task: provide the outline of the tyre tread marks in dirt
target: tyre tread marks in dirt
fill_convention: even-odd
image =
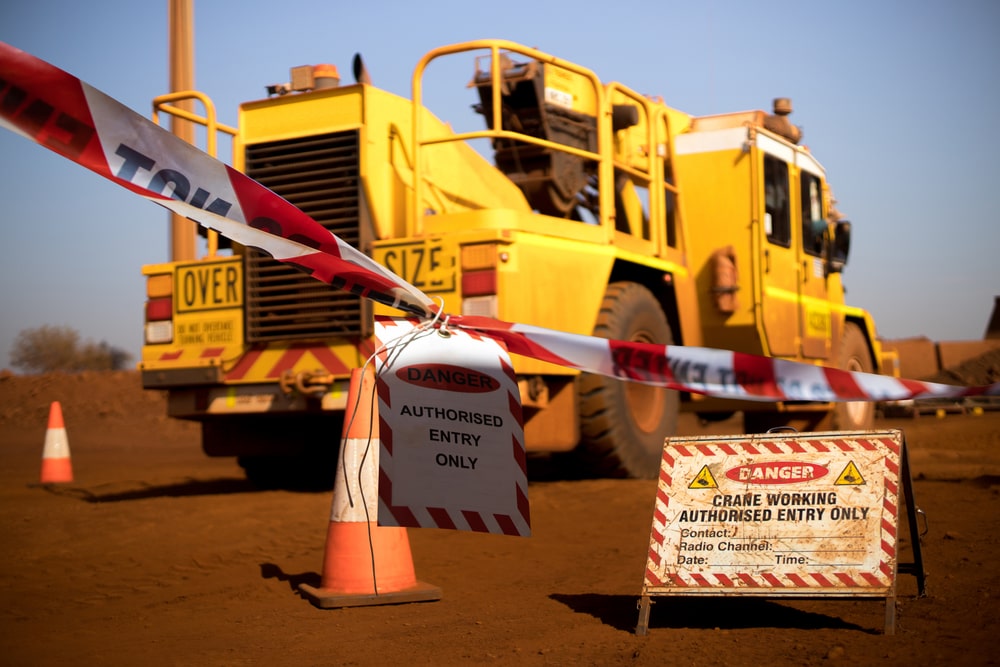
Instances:
[[[581,436],[581,444],[578,453],[588,473],[608,477],[655,478],[658,473],[664,440],[676,431],[679,407],[678,392],[591,374],[582,374],[578,380]],[[608,286],[594,330],[595,336],[611,339],[662,344],[673,344],[672,332],[660,304],[649,290],[640,284],[631,282],[616,282]]]

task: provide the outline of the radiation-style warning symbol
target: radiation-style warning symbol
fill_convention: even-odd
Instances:
[[[861,485],[865,484],[865,480],[856,466],[853,461],[850,461],[841,474],[840,474],[835,482],[835,485]]]
[[[705,464],[690,484],[688,488],[693,489],[699,489],[718,488],[716,482],[707,465]]]

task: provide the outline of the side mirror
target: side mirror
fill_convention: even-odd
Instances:
[[[837,273],[842,272],[844,267],[847,263],[850,247],[851,223],[846,220],[842,220],[835,223],[833,233],[833,237],[826,245],[828,253],[827,260],[828,271],[832,273]]]

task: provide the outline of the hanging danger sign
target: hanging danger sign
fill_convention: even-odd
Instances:
[[[386,347],[377,364],[378,413],[380,417],[379,525],[444,528],[525,536],[530,534],[526,463],[519,391],[506,349],[494,340],[460,330],[420,326],[408,319],[376,318],[376,337]]]
[[[900,431],[747,435],[668,440],[664,447],[641,600],[647,622],[650,595],[748,595],[782,597],[831,595],[894,598],[897,567],[897,527],[901,498],[904,450]]]

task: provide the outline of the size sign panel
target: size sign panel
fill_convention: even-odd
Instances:
[[[898,431],[870,431],[723,436],[668,440],[664,447],[642,594],[707,595],[735,593],[768,596],[814,595],[832,593],[836,595],[886,597],[894,590],[897,559],[897,528],[902,434]]]

